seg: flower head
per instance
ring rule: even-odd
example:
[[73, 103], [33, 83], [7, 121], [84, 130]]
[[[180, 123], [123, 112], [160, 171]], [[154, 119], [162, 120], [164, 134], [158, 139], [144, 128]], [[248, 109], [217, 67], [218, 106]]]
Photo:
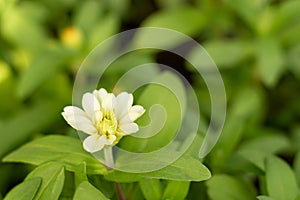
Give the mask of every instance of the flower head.
[[122, 137], [137, 132], [139, 129], [138, 125], [133, 122], [140, 117], [145, 111], [143, 107], [139, 105], [132, 106], [133, 102], [133, 95], [126, 92], [123, 92], [116, 96], [112, 93], [108, 93], [104, 88], [99, 90], [94, 90], [93, 93], [86, 93], [83, 95], [82, 104], [83, 110], [74, 106], [66, 106], [61, 114], [70, 126], [89, 135], [84, 141], [83, 144], [84, 149], [89, 152], [95, 152], [101, 150], [106, 144], [111, 146], [117, 144]]

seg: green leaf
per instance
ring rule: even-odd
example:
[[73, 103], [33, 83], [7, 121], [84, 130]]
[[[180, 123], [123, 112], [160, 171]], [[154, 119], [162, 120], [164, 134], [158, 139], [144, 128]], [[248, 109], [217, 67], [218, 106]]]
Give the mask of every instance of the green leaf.
[[[125, 137], [120, 143], [120, 147], [129, 151], [140, 152], [151, 152], [160, 149], [170, 143], [170, 142], [176, 135], [181, 122], [183, 113], [185, 109], [186, 100], [185, 93], [185, 89], [180, 78], [170, 72], [164, 72], [154, 80], [152, 82], [157, 84], [151, 84], [146, 88], [138, 99], [137, 103], [144, 106], [146, 108], [146, 112], [139, 120], [139, 124], [144, 125], [136, 135]], [[144, 168], [149, 168], [154, 164], [152, 159], [150, 162], [145, 164]], [[136, 138], [137, 134], [144, 137], [142, 138]], [[168, 157], [165, 155], [161, 156], [165, 156], [165, 160], [173, 157]], [[159, 160], [161, 158], [156, 156], [155, 160]], [[148, 115], [152, 118], [149, 121]], [[118, 157], [115, 164], [118, 164]], [[134, 167], [132, 168], [136, 169], [136, 165], [131, 167]], [[132, 163], [125, 162], [128, 165]], [[148, 98], [150, 97], [156, 97], [154, 98]]]
[[189, 35], [193, 35], [197, 33], [203, 28], [206, 23], [205, 19], [202, 13], [197, 10], [196, 8], [190, 7], [182, 7], [178, 8], [172, 9], [161, 11], [163, 12], [157, 12], [151, 15], [142, 23], [142, 27], [155, 27], [166, 28], [178, 31], [184, 34]]
[[226, 199], [235, 200], [240, 200], [242, 196], [243, 200], [251, 200], [255, 199], [255, 193], [253, 189], [245, 182], [238, 178], [227, 175], [221, 174], [216, 174], [218, 175], [214, 175], [211, 179], [207, 181], [208, 192], [208, 196], [209, 196], [211, 200], [222, 200]]
[[86, 34], [91, 33], [95, 26], [98, 21], [101, 20], [101, 16], [103, 13], [103, 6], [101, 1], [83, 1], [85, 2], [81, 2], [81, 4], [77, 10], [74, 16], [74, 25], [80, 27]]
[[213, 149], [212, 154], [213, 161], [215, 165], [222, 165], [226, 160], [232, 154], [242, 138], [245, 130], [248, 124], [250, 124], [253, 120], [257, 120], [253, 117], [258, 117], [262, 109], [262, 98], [259, 90], [255, 88], [251, 87], [243, 87], [239, 92], [235, 94], [235, 98], [233, 100], [229, 111], [228, 112], [227, 117], [222, 134], [220, 136], [219, 141]]
[[56, 119], [60, 109], [61, 109], [56, 102], [50, 101], [44, 101], [42, 102], [36, 102], [35, 105], [29, 107], [23, 110], [23, 109], [19, 110], [16, 116], [8, 120], [7, 119], [1, 127], [0, 125], [0, 135], [2, 139], [0, 141], [0, 159], [9, 151], [17, 147], [28, 139], [32, 134], [40, 131], [52, 123], [54, 119]]
[[47, 163], [39, 166], [28, 175], [25, 180], [29, 180], [36, 177], [40, 177], [42, 178], [42, 182], [37, 194], [36, 194], [35, 198], [38, 199], [43, 200], [54, 199], [52, 200], [58, 199], [63, 188], [65, 176], [64, 175], [64, 168], [62, 165], [55, 163]]
[[284, 60], [282, 48], [277, 40], [273, 38], [260, 38], [257, 42], [257, 48], [256, 50], [257, 54], [257, 58], [258, 72], [262, 81], [266, 86], [270, 87], [274, 87], [277, 83], [281, 75], [284, 71], [285, 70], [284, 65]]
[[125, 90], [129, 92], [133, 92], [134, 88], [138, 85], [143, 85], [145, 82], [148, 83], [150, 82], [161, 73], [157, 65], [133, 68], [133, 66], [138, 66], [142, 65], [146, 63], [154, 63], [155, 61], [152, 55], [148, 53], [138, 51], [134, 51], [122, 56], [116, 60], [107, 68], [103, 77], [106, 79], [100, 84], [104, 87], [110, 87], [113, 83], [115, 90], [116, 88], [120, 91]]
[[279, 158], [274, 156], [271, 156], [266, 159], [266, 180], [268, 195], [273, 198], [277, 200], [294, 200], [298, 194], [298, 188], [295, 176], [292, 170], [286, 162]]
[[120, 184], [120, 186], [122, 189], [123, 193], [125, 197], [125, 199], [135, 200], [139, 200], [144, 199], [143, 196], [143, 195], [138, 183], [127, 183], [125, 184]]
[[74, 172], [75, 176], [75, 186], [78, 186], [81, 182], [89, 180], [88, 179], [86, 175], [86, 164], [85, 162], [81, 162], [83, 163], [79, 164]]
[[22, 162], [37, 165], [50, 161], [55, 161], [65, 165], [67, 170], [75, 171], [82, 162], [86, 162], [87, 173], [92, 174], [102, 174], [106, 172], [106, 168], [95, 158], [90, 154], [83, 150], [81, 140], [70, 137], [55, 135], [51, 135], [33, 141], [21, 147], [4, 158], [3, 161], [8, 162]]
[[299, 23], [292, 26], [291, 26], [284, 30], [284, 32], [280, 35], [280, 39], [281, 43], [287, 46], [293, 47], [295, 44], [299, 44], [299, 37], [297, 37], [300, 33], [300, 23]]
[[143, 179], [139, 181], [139, 184], [143, 194], [146, 200], [160, 200], [162, 196], [162, 185], [160, 181], [161, 180], [153, 179]]
[[110, 181], [108, 181], [101, 175], [88, 175], [88, 180], [90, 184], [91, 184], [101, 191], [107, 198], [112, 199], [115, 194], [115, 183]]
[[199, 158], [199, 147], [203, 144], [204, 136], [205, 135], [202, 135], [203, 132], [199, 133], [198, 132], [195, 138], [193, 138], [193, 142], [189, 147], [184, 154], [187, 155], [189, 155], [197, 159]]
[[[272, 27], [274, 23], [275, 8], [271, 6], [266, 7], [268, 8], [263, 9], [260, 13], [258, 17], [259, 17], [257, 21], [256, 22], [256, 34], [260, 36], [265, 36], [269, 37], [270, 35], [274, 34], [273, 27]], [[270, 0], [266, 0], [268, 1]]]
[[247, 126], [257, 117], [261, 114], [262, 106], [262, 98], [259, 90], [255, 88], [251, 87], [242, 87], [239, 92], [235, 94], [235, 98], [233, 100], [229, 111], [228, 112], [227, 117], [222, 134], [220, 136], [219, 141], [214, 148], [212, 152], [212, 158], [215, 165], [222, 165], [230, 156], [234, 151], [242, 138], [245, 130]]
[[232, 103], [232, 106], [230, 108], [230, 114], [236, 116], [234, 117], [238, 117], [249, 120], [251, 117], [259, 115], [261, 113], [263, 96], [260, 90], [254, 87], [242, 87], [239, 92], [236, 93]]
[[300, 184], [300, 153], [299, 150], [295, 156], [293, 164], [295, 174], [297, 181], [298, 184]]
[[[151, 27], [156, 28], [156, 31], [151, 31], [149, 32], [142, 29], [138, 31], [134, 39], [134, 44], [139, 47], [143, 47], [148, 44], [152, 46], [157, 46], [167, 48], [174, 47], [186, 41], [187, 37], [180, 37], [179, 33], [172, 34], [171, 31], [177, 31], [181, 33], [189, 36], [193, 36], [199, 33], [205, 26], [207, 22], [204, 15], [196, 8], [183, 6], [183, 7], [156, 12], [148, 17], [142, 24], [141, 27]], [[159, 28], [163, 28], [172, 29], [168, 32], [163, 30], [159, 32]]]
[[43, 48], [45, 44], [46, 39], [44, 30], [43, 30], [41, 25], [31, 16], [26, 11], [26, 7], [20, 6], [15, 6], [7, 6], [7, 8], [3, 14], [1, 22], [1, 31], [5, 39], [20, 47], [30, 51], [37, 52]]
[[74, 173], [69, 171], [65, 171], [65, 175], [63, 176], [65, 176], [64, 185], [61, 193], [59, 197], [59, 200], [68, 200], [72, 198], [73, 197], [76, 186], [74, 183]]
[[295, 76], [297, 76], [298, 79], [300, 79], [300, 56], [299, 58], [300, 50], [300, 45], [295, 45], [295, 46], [289, 49], [287, 53], [287, 59], [289, 70], [293, 72]]
[[263, 4], [261, 4], [265, 1], [258, 1], [258, 2], [250, 0], [245, 0], [241, 1], [235, 0], [226, 0], [225, 2], [233, 8], [237, 14], [239, 14], [242, 20], [248, 24], [251, 28], [255, 30], [256, 29], [256, 25], [261, 9], [263, 6]]
[[176, 181], [169, 181], [169, 182], [163, 194], [163, 198], [161, 199], [165, 199], [180, 200], [185, 199], [185, 198], [187, 195], [189, 190], [190, 182]]
[[210, 171], [197, 159], [193, 158], [189, 156], [182, 156], [176, 161], [170, 165], [164, 168], [154, 172], [146, 173], [146, 177], [158, 178], [163, 179], [173, 180], [184, 181], [201, 181], [209, 179], [211, 175]]
[[260, 200], [275, 200], [273, 198], [266, 196], [257, 196], [257, 199]]
[[241, 145], [241, 146], [238, 151], [238, 154], [245, 158], [247, 160], [251, 162], [255, 165], [262, 170], [265, 170], [264, 161], [267, 157], [271, 155], [279, 152], [289, 147], [290, 143], [288, 139], [283, 135], [268, 135], [264, 134], [261, 136], [248, 141]]
[[101, 200], [108, 200], [108, 198], [103, 195], [100, 191], [93, 186], [87, 181], [85, 181], [81, 183], [77, 188], [74, 195], [73, 200], [96, 200], [94, 199]]
[[89, 49], [91, 49], [95, 48], [95, 47], [106, 39], [113, 35], [117, 33], [119, 24], [118, 18], [114, 15], [108, 15], [110, 16], [105, 16], [100, 22], [94, 25], [94, 28], [90, 33]]
[[273, 31], [278, 32], [284, 32], [288, 30], [300, 22], [298, 20], [300, 16], [299, 12], [300, 6], [300, 2], [298, 1], [284, 1], [286, 2], [282, 2], [278, 8], [277, 12], [275, 13], [275, 17], [273, 27]]
[[[251, 55], [253, 50], [252, 46], [249, 42], [245, 41], [235, 40], [227, 40], [223, 41], [219, 40], [211, 40], [204, 43], [202, 48], [197, 48], [191, 51], [188, 60], [192, 63], [196, 63], [204, 70], [210, 70], [212, 66], [211, 65], [212, 63], [211, 58], [219, 69], [236, 67], [242, 61]], [[203, 48], [205, 49], [210, 57], [208, 57], [206, 53], [203, 53]]]
[[42, 181], [42, 178], [38, 177], [34, 178], [32, 178], [24, 181], [15, 187], [5, 196], [4, 200], [17, 200], [15, 199], [22, 200], [33, 200], [37, 192], [38, 191]]
[[25, 98], [32, 94], [36, 89], [48, 79], [52, 76], [61, 68], [68, 63], [73, 56], [73, 52], [63, 48], [59, 48], [54, 50], [43, 51], [34, 59], [29, 67], [21, 76], [20, 81], [18, 85], [18, 89], [17, 93], [20, 98]]
[[236, 147], [242, 137], [243, 132], [245, 125], [245, 120], [240, 117], [233, 116], [229, 116], [227, 121], [226, 122], [222, 133], [219, 139], [219, 141], [216, 145], [211, 153], [211, 154], [213, 161], [213, 165], [222, 165], [230, 156]]
[[166, 167], [159, 170], [147, 173], [128, 173], [114, 170], [105, 175], [105, 178], [109, 180], [121, 182], [134, 182], [139, 180], [142, 178], [151, 178], [162, 179], [182, 181], [201, 181], [209, 179], [211, 175], [210, 171], [197, 159], [186, 155], [181, 157], [176, 161], [170, 165]]

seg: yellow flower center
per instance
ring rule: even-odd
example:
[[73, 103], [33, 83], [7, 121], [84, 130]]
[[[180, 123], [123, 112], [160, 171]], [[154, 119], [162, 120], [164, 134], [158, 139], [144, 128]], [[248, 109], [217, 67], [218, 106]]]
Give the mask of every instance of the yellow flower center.
[[98, 122], [98, 124], [97, 128], [100, 134], [105, 135], [106, 135], [108, 139], [110, 135], [115, 135], [117, 131], [118, 125], [117, 120], [113, 112], [101, 112], [103, 113], [103, 117], [101, 121]]

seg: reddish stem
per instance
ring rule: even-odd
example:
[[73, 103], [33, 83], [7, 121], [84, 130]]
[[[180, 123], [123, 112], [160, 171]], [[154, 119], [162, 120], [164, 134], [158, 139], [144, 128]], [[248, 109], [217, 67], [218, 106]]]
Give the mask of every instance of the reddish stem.
[[121, 200], [126, 200], [126, 198], [122, 191], [122, 189], [120, 183], [115, 183], [115, 187], [118, 199]]

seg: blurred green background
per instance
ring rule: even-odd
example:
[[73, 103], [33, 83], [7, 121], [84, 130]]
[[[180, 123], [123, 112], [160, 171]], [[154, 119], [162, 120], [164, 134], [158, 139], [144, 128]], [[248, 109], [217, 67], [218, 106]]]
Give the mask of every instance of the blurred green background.
[[[50, 134], [74, 134], [63, 120], [60, 114], [64, 106], [72, 103], [72, 88], [76, 72], [83, 60], [97, 44], [115, 34], [128, 29], [140, 27], [163, 27], [173, 29], [188, 35], [203, 45], [218, 66], [224, 81], [227, 95], [228, 107], [227, 119], [223, 133], [214, 151], [205, 159], [205, 163], [215, 176], [209, 184], [193, 183], [187, 198], [191, 199], [200, 192], [203, 198], [219, 199], [214, 196], [216, 189], [224, 180], [231, 181], [238, 187], [240, 179], [256, 195], [265, 193], [258, 183], [264, 167], [264, 158], [271, 154], [277, 154], [287, 162], [293, 169], [300, 184], [300, 91], [300, 1], [296, 0], [129, 0], [88, 0], [84, 1], [70, 0], [59, 1], [53, 0], [0, 0], [0, 159], [21, 145], [40, 136]], [[192, 84], [199, 98], [199, 104], [204, 117], [208, 120], [210, 115], [210, 98], [203, 81], [191, 67], [183, 60], [168, 52], [155, 52], [141, 51], [119, 61], [118, 66], [130, 67], [139, 64], [156, 61], [170, 66], [181, 72]], [[30, 169], [26, 165], [0, 163], [0, 193], [4, 196], [13, 186], [22, 181]], [[113, 71], [107, 75], [105, 88], [112, 89], [111, 83], [121, 75]], [[175, 40], [170, 42], [169, 48], [176, 48], [185, 42]], [[189, 59], [198, 59], [196, 49], [189, 54]]]

